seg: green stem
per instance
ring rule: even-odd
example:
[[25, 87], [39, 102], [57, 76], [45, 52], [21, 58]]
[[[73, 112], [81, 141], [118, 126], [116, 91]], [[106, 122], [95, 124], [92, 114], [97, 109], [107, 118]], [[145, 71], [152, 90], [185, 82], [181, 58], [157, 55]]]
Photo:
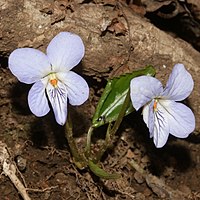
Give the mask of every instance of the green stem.
[[84, 156], [81, 154], [80, 153], [78, 149], [75, 141], [73, 137], [73, 131], [71, 118], [68, 112], [68, 118], [67, 118], [65, 135], [67, 139], [69, 147], [73, 157], [75, 165], [80, 169], [84, 169], [87, 165], [87, 162]]
[[111, 143], [110, 133], [109, 135], [111, 127], [111, 123], [109, 123], [106, 134], [106, 137], [104, 142], [97, 154], [95, 159], [93, 161], [94, 163], [98, 163], [101, 159], [103, 155], [110, 145]]
[[97, 154], [95, 160], [94, 158], [94, 163], [98, 163], [101, 159], [106, 150], [107, 150], [112, 143], [114, 136], [116, 133], [122, 121], [124, 116], [125, 116], [126, 110], [129, 104], [130, 100], [130, 91], [129, 89], [125, 98], [125, 100], [121, 109], [118, 116], [116, 121], [115, 121], [114, 125], [111, 130], [111, 122], [109, 125], [106, 133], [106, 137], [104, 143]]
[[86, 158], [90, 158], [89, 157], [91, 153], [91, 139], [93, 132], [94, 128], [91, 126], [88, 131], [87, 138], [86, 147], [85, 148], [85, 152]]
[[110, 132], [110, 138], [113, 138], [119, 127], [123, 119], [123, 116], [124, 118], [128, 105], [129, 107], [130, 97], [130, 89], [129, 89], [126, 96], [125, 100], [119, 114], [117, 119], [114, 124], [114, 125]]

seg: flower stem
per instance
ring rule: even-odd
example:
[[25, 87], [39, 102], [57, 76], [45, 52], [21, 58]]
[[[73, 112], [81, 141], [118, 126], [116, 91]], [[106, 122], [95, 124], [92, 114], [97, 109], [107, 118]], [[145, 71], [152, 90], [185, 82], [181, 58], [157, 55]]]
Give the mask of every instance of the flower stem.
[[86, 159], [83, 154], [81, 154], [77, 147], [76, 143], [73, 137], [73, 131], [71, 118], [68, 112], [68, 116], [67, 120], [65, 128], [66, 126], [66, 129], [65, 134], [68, 141], [68, 144], [74, 160], [75, 165], [80, 169], [84, 169], [87, 165], [87, 163]]
[[91, 153], [91, 139], [93, 132], [94, 128], [91, 126], [88, 131], [87, 138], [86, 147], [85, 148], [85, 152], [86, 158], [90, 158], [89, 157]]
[[106, 134], [106, 137], [104, 143], [97, 154], [95, 160], [94, 158], [94, 163], [96, 163], [100, 161], [102, 157], [105, 152], [109, 147], [112, 143], [114, 136], [116, 133], [121, 123], [126, 112], [126, 110], [129, 104], [130, 100], [130, 90], [128, 90], [128, 91], [123, 104], [121, 109], [118, 115], [117, 119], [114, 124], [112, 128], [111, 127], [111, 123], [109, 123]]

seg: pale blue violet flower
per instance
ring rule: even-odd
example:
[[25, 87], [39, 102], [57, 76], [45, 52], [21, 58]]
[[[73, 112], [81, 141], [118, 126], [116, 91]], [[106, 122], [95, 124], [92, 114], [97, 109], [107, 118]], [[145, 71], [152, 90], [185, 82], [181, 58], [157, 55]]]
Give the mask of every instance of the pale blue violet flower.
[[19, 81], [28, 84], [34, 83], [29, 92], [28, 97], [28, 102], [30, 109], [32, 113], [39, 117], [46, 115], [50, 110], [49, 106], [48, 101], [50, 102], [54, 112], [56, 120], [58, 124], [62, 125], [66, 122], [67, 116], [67, 104], [68, 100], [71, 105], [81, 105], [88, 99], [89, 95], [89, 88], [87, 83], [82, 77], [75, 73], [70, 70], [80, 62], [84, 55], [84, 45], [81, 39], [78, 35], [67, 32], [61, 32], [53, 38], [47, 47], [46, 54], [36, 49], [30, 48], [20, 48], [13, 51], [9, 57], [9, 68], [13, 74], [17, 77]]
[[160, 81], [153, 77], [147, 76], [142, 76], [132, 79], [130, 85], [130, 95], [133, 107], [137, 110], [143, 107], [143, 117], [144, 121], [149, 129], [150, 137], [153, 137], [154, 143], [157, 148], [163, 147], [167, 141], [169, 133], [179, 138], [186, 138], [194, 130], [195, 126], [195, 118], [193, 113], [190, 108], [181, 103], [175, 101], [181, 101], [189, 96], [193, 89], [194, 83], [192, 78], [190, 74], [186, 70], [183, 64], [176, 64], [173, 69], [171, 73], [165, 88], [164, 89]]

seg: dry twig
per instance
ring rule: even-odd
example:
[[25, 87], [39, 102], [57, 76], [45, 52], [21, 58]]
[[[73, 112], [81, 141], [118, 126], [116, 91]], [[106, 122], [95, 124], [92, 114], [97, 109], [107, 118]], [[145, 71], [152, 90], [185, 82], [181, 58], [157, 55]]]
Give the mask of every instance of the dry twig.
[[7, 145], [1, 141], [0, 142], [0, 163], [2, 167], [2, 174], [9, 177], [11, 181], [15, 186], [23, 198], [25, 200], [31, 200], [26, 190], [26, 189], [22, 183], [19, 179], [16, 174], [17, 168], [12, 159], [9, 153]]

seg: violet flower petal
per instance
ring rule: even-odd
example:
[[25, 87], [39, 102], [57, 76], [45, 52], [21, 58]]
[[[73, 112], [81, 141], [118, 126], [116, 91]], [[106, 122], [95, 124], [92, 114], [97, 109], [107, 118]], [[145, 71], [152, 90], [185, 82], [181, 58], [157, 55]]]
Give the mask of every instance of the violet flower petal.
[[143, 106], [147, 103], [151, 101], [153, 98], [158, 96], [163, 92], [163, 88], [161, 82], [155, 78], [148, 76], [141, 76], [132, 79], [130, 85], [130, 97], [134, 108], [137, 110]]
[[151, 138], [153, 137], [153, 133], [154, 125], [155, 121], [154, 123], [154, 118], [153, 107], [154, 101], [153, 99], [150, 103], [146, 104], [143, 108], [142, 115], [143, 113], [143, 119], [149, 129], [150, 137]]
[[194, 131], [195, 127], [195, 118], [193, 113], [190, 108], [189, 108], [183, 104], [168, 100], [159, 100], [160, 104], [165, 108], [165, 114], [164, 114], [168, 121], [170, 128], [170, 134], [171, 134], [179, 138], [186, 138], [190, 133]]
[[47, 48], [47, 55], [52, 65], [52, 70], [55, 72], [69, 71], [70, 70], [80, 62], [84, 55], [85, 48], [81, 38], [77, 35], [69, 32], [61, 32], [53, 38], [49, 44]]
[[185, 68], [183, 64], [176, 64], [174, 67], [166, 85], [166, 86], [162, 95], [163, 96], [170, 100], [178, 101], [182, 101], [183, 100], [189, 96], [193, 89], [194, 83], [192, 77], [188, 71]]
[[170, 125], [167, 117], [165, 108], [162, 105], [161, 107], [160, 100], [157, 104], [157, 111], [154, 112], [154, 126], [153, 133], [152, 133], [155, 146], [158, 148], [159, 148], [163, 147], [166, 143], [169, 135], [170, 129]]
[[89, 95], [89, 88], [87, 83], [82, 77], [75, 73], [71, 71], [70, 71], [66, 73], [57, 73], [58, 79], [62, 80], [63, 84], [64, 82], [67, 88], [69, 103], [72, 105], [80, 105], [82, 104], [88, 99]]
[[49, 73], [50, 69], [50, 64], [48, 60], [48, 58], [45, 54], [38, 50], [30, 48], [20, 48], [15, 50], [10, 54], [8, 62], [9, 66], [9, 68], [11, 71], [18, 79], [20, 81], [27, 84], [30, 84], [40, 80], [42, 78]]
[[166, 119], [164, 114], [165, 112], [163, 108], [161, 106], [161, 109], [158, 102], [158, 106], [159, 110], [155, 112], [153, 110], [154, 99], [152, 102], [144, 106], [143, 111], [143, 118], [146, 124], [149, 129], [151, 139], [153, 136], [153, 140], [156, 147], [159, 148], [163, 147], [167, 141], [169, 134], [169, 125], [167, 119]]
[[55, 118], [58, 124], [63, 125], [65, 124], [67, 117], [67, 90], [65, 84], [61, 83], [63, 82], [58, 81], [58, 83], [57, 87], [53, 87], [50, 82], [46, 88], [47, 95], [52, 106], [54, 112]]
[[48, 101], [45, 94], [45, 88], [44, 84], [40, 81], [39, 81], [35, 83], [34, 84], [31, 88], [28, 94], [28, 102], [30, 109], [34, 115], [35, 114], [38, 118], [39, 117], [46, 115], [50, 110], [48, 103]]

